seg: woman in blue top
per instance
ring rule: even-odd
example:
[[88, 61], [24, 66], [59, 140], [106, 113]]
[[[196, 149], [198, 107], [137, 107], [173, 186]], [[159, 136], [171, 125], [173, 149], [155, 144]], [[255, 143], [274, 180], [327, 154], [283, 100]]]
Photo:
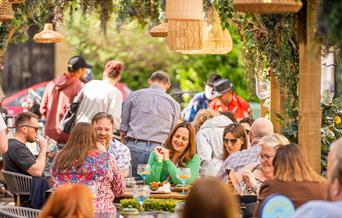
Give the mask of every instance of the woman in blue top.
[[150, 184], [151, 182], [155, 182], [167, 180], [171, 183], [175, 184], [182, 183], [177, 177], [177, 169], [181, 167], [186, 168], [190, 168], [191, 172], [191, 176], [186, 182], [188, 184], [198, 178], [199, 174], [200, 162], [200, 158], [196, 154], [196, 146], [194, 136], [194, 131], [192, 127], [189, 123], [179, 123], [171, 132], [166, 140], [165, 147], [157, 146], [153, 152], [150, 155], [148, 163], [151, 167], [151, 174], [146, 178], [145, 183]]

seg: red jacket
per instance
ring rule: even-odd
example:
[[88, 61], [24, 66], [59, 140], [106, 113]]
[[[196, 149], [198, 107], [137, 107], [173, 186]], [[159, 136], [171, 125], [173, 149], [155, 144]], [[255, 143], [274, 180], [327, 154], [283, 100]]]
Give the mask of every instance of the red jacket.
[[70, 76], [66, 72], [63, 75], [53, 80], [48, 84], [43, 96], [40, 108], [41, 115], [46, 118], [45, 129], [45, 135], [55, 140], [59, 143], [66, 143], [68, 139], [69, 134], [62, 132], [59, 126], [60, 122], [67, 110], [74, 97], [79, 93], [83, 86], [83, 83], [79, 80]]
[[217, 98], [210, 102], [209, 107], [211, 109], [215, 111], [226, 112], [232, 112], [237, 120], [240, 120], [244, 118], [249, 117], [252, 112], [250, 106], [247, 101], [238, 96], [234, 93], [233, 94], [232, 99], [227, 107], [226, 105], [225, 105]]

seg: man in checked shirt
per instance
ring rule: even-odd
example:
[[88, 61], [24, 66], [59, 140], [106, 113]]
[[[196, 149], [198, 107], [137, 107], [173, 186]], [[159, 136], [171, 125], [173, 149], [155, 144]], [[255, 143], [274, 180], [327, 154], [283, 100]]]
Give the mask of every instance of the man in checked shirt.
[[138, 164], [147, 164], [149, 156], [156, 146], [163, 145], [170, 131], [177, 123], [179, 119], [181, 110], [179, 103], [177, 102], [169, 95], [165, 92], [171, 87], [170, 77], [164, 72], [158, 71], [153, 73], [148, 81], [149, 88], [142, 89], [132, 92], [124, 102], [123, 107], [120, 130], [121, 130], [121, 139], [129, 148], [131, 152], [132, 162], [132, 170], [133, 176], [137, 177], [137, 168]]

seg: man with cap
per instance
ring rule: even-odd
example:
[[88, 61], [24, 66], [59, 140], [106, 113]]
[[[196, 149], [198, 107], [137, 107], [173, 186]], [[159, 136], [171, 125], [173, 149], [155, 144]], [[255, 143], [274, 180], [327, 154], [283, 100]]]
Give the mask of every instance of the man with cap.
[[249, 104], [243, 99], [237, 95], [233, 92], [233, 84], [227, 79], [222, 79], [214, 83], [213, 92], [213, 96], [215, 99], [209, 104], [209, 108], [215, 110], [213, 111], [228, 112], [232, 112], [237, 120], [240, 120], [247, 117], [250, 117], [252, 112]]
[[205, 85], [205, 91], [203, 92], [197, 93], [190, 101], [188, 105], [183, 111], [184, 117], [184, 121], [187, 122], [192, 122], [194, 119], [198, 111], [202, 109], [207, 109], [210, 101], [213, 99], [212, 96], [212, 92], [213, 86], [215, 82], [221, 79], [221, 76], [217, 74], [211, 74], [208, 79]]
[[73, 56], [68, 62], [67, 72], [51, 81], [47, 86], [43, 96], [40, 108], [42, 119], [45, 119], [45, 135], [53, 139], [62, 144], [66, 143], [68, 138], [69, 134], [63, 132], [59, 127], [60, 122], [63, 117], [67, 111], [70, 104], [73, 100], [75, 96], [79, 93], [83, 86], [83, 83], [79, 80], [85, 75], [86, 69], [90, 69], [92, 66], [88, 64], [83, 57], [79, 56]]

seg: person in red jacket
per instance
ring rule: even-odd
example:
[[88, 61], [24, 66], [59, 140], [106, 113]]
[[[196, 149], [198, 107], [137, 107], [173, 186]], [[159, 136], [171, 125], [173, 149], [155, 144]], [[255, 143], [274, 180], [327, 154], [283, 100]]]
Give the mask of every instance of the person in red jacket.
[[253, 114], [252, 113], [249, 103], [233, 92], [233, 84], [227, 79], [222, 79], [214, 83], [213, 91], [212, 95], [216, 98], [209, 104], [209, 108], [215, 111], [224, 112], [232, 112], [235, 116], [235, 117], [238, 121], [244, 118], [249, 117]]
[[42, 119], [45, 119], [45, 135], [57, 141], [59, 143], [64, 144], [68, 141], [69, 134], [63, 132], [59, 127], [60, 122], [67, 111], [70, 104], [73, 100], [75, 96], [79, 93], [83, 86], [81, 79], [84, 75], [86, 71], [86, 69], [90, 69], [92, 66], [88, 64], [83, 57], [79, 56], [73, 56], [68, 62], [68, 71], [62, 75], [58, 77], [53, 80], [48, 84], [43, 96], [40, 108]]

